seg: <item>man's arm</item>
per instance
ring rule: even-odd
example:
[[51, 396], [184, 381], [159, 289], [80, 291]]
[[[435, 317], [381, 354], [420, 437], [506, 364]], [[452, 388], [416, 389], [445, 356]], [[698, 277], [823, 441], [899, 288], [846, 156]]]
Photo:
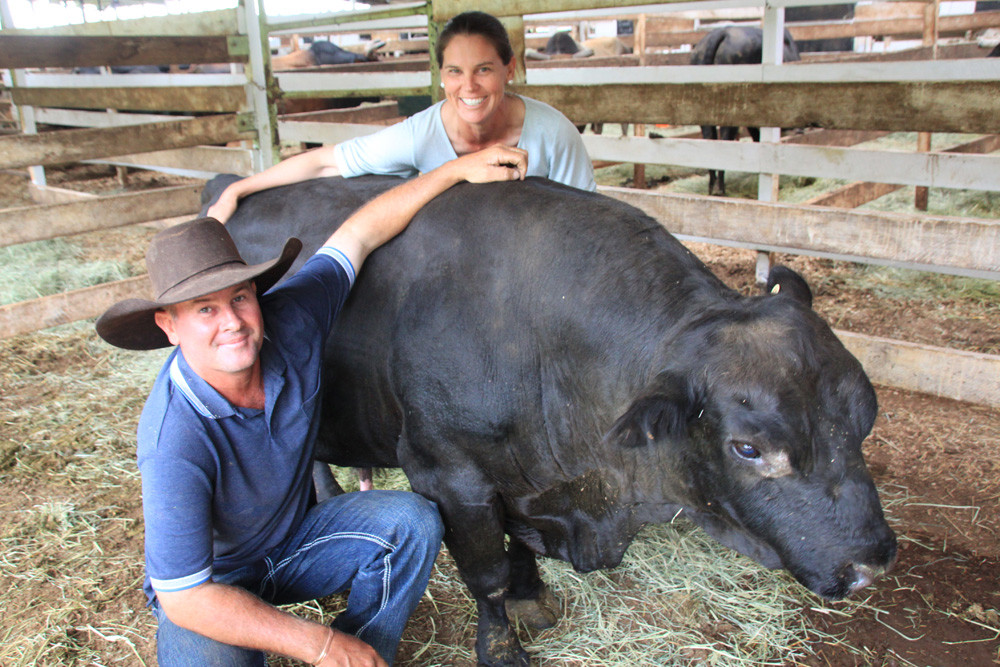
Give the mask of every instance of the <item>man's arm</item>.
[[[173, 623], [223, 643], [284, 655], [311, 664], [323, 666], [336, 665], [346, 667], [386, 667], [386, 663], [371, 646], [351, 635], [336, 631], [327, 626], [300, 618], [275, 608], [242, 588], [211, 582], [207, 582], [190, 589], [169, 593], [156, 593], [160, 605]], [[331, 637], [328, 654], [324, 660], [315, 662]]]
[[452, 160], [432, 171], [418, 176], [382, 194], [359, 209], [338, 228], [325, 244], [341, 249], [358, 271], [369, 253], [401, 232], [420, 209], [438, 195], [459, 182], [468, 181], [477, 183], [523, 179], [527, 169], [527, 153], [519, 148], [497, 145]]

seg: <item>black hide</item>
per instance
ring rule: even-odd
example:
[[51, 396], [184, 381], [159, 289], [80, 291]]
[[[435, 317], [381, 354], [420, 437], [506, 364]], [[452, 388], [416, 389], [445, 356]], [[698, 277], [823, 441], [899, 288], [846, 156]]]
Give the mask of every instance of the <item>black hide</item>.
[[[479, 608], [478, 655], [484, 665], [525, 665], [528, 661], [508, 623], [504, 597], [535, 601], [544, 590], [535, 565], [535, 554], [565, 559], [582, 571], [616, 566], [641, 525], [687, 515], [723, 542], [772, 567], [784, 567], [817, 594], [838, 599], [867, 584], [894, 561], [896, 546], [862, 457], [861, 445], [876, 417], [875, 394], [860, 365], [809, 306], [808, 286], [790, 269], [776, 272], [777, 294], [746, 298], [729, 289], [654, 220], [624, 202], [537, 179], [520, 182], [456, 186], [425, 206], [405, 232], [369, 256], [328, 344], [324, 419], [319, 447], [321, 459], [341, 466], [402, 466], [415, 490], [438, 503], [446, 524], [446, 542]], [[271, 257], [287, 235], [302, 238], [305, 258], [352, 210], [399, 181], [384, 177], [316, 179], [246, 197], [227, 226], [250, 263]], [[211, 181], [206, 194], [214, 197], [228, 180]]]
[[[761, 28], [736, 26], [715, 29], [699, 41], [692, 52], [691, 65], [713, 65], [758, 64], [762, 63], [763, 34]], [[701, 129], [703, 138], [708, 139], [734, 140], [738, 138], [739, 127], [731, 126], [702, 125]], [[709, 194], [725, 195], [724, 170], [709, 170]], [[800, 57], [796, 44], [787, 29], [784, 33], [783, 54], [783, 62], [799, 61]], [[747, 127], [748, 131], [754, 141], [759, 141], [759, 128]]]

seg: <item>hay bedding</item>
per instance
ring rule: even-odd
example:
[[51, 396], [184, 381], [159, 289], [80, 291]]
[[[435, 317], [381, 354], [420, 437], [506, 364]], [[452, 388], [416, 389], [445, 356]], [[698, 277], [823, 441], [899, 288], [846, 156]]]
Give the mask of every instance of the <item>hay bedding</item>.
[[[1000, 411], [879, 387], [880, 415], [865, 449], [891, 521], [902, 537], [899, 565], [864, 599], [827, 605], [799, 588], [786, 574], [764, 571], [684, 524], [649, 528], [630, 549], [625, 563], [617, 570], [580, 575], [561, 562], [544, 561], [544, 575], [562, 599], [565, 618], [556, 628], [533, 635], [522, 628], [522, 639], [543, 665], [705, 664], [710, 665], [982, 665], [1000, 661], [1000, 453]], [[0, 665], [154, 665], [153, 622], [143, 607], [141, 498], [134, 458], [134, 423], [163, 353], [127, 353], [99, 343], [87, 322], [0, 342], [0, 575]], [[992, 353], [999, 351], [996, 286], [945, 279], [926, 295], [916, 289], [929, 282], [831, 261], [785, 258], [807, 276], [816, 291], [817, 307], [837, 328]], [[403, 641], [400, 665], [473, 665], [474, 607], [445, 552]], [[115, 259], [126, 272], [138, 272], [149, 229], [141, 227], [79, 237], [62, 249], [78, 261]], [[701, 245], [694, 249], [729, 284], [748, 292], [752, 278], [751, 253]], [[0, 208], [27, 204], [22, 175], [0, 172]], [[297, 606], [294, 612], [327, 619], [337, 612], [342, 599]], [[406, 485], [401, 475], [391, 473], [380, 486]], [[107, 176], [102, 187], [116, 187]]]

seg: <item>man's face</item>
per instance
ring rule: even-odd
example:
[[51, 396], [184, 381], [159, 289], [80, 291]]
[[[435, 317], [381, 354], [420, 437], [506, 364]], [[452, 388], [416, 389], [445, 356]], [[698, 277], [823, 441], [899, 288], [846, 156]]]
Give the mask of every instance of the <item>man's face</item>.
[[188, 363], [197, 374], [211, 384], [253, 368], [257, 361], [263, 338], [263, 321], [253, 282], [249, 281], [217, 292], [172, 306], [155, 314], [156, 323], [166, 334], [171, 344], [179, 345]]

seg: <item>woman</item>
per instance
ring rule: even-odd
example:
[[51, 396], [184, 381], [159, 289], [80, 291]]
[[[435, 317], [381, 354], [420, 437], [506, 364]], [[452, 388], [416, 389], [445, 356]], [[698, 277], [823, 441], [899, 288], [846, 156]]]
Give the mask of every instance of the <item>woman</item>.
[[428, 172], [452, 159], [497, 144], [520, 148], [528, 153], [528, 176], [542, 176], [580, 189], [595, 190], [592, 166], [577, 130], [561, 113], [546, 104], [507, 92], [504, 86], [513, 80], [516, 64], [506, 31], [497, 18], [482, 12], [465, 12], [450, 20], [439, 37], [436, 54], [446, 99], [403, 121], [376, 133], [331, 146], [326, 146], [294, 156], [268, 169], [229, 185], [207, 214], [224, 222], [233, 214], [240, 198], [258, 191], [308, 179], [341, 174], [348, 177], [366, 174], [386, 174], [406, 177]]

